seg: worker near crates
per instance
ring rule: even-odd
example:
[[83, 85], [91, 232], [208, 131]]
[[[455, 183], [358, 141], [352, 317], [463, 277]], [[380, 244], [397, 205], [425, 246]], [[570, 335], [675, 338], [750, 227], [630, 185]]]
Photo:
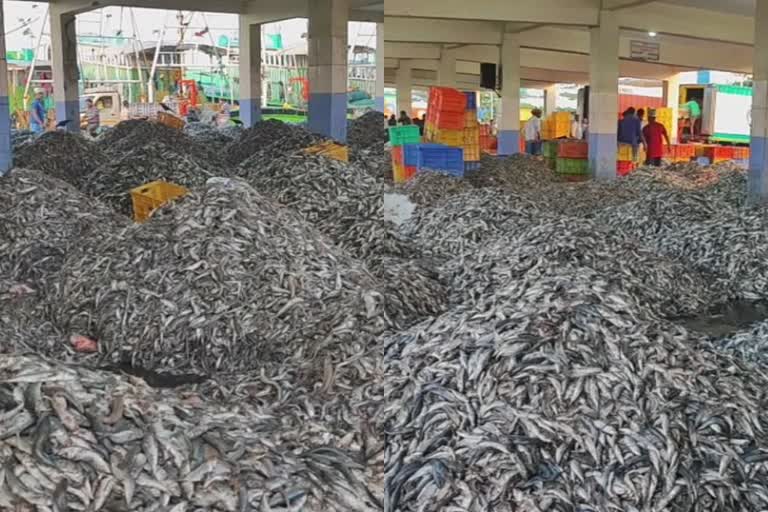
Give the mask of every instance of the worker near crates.
[[618, 124], [618, 143], [631, 145], [632, 151], [633, 162], [637, 162], [640, 144], [646, 147], [646, 142], [644, 138], [642, 127], [642, 121], [637, 117], [635, 108], [631, 107], [623, 113], [623, 117]]
[[523, 133], [525, 140], [525, 145], [526, 153], [530, 155], [540, 155], [542, 146], [541, 129], [541, 121], [542, 111], [535, 107], [532, 111], [532, 116], [526, 123], [524, 127]]
[[46, 121], [46, 110], [44, 104], [44, 90], [38, 87], [35, 91], [35, 98], [30, 107], [30, 129], [34, 134], [39, 134], [45, 131]]
[[643, 130], [644, 137], [647, 142], [647, 162], [654, 167], [660, 167], [664, 153], [664, 147], [663, 143], [665, 140], [668, 148], [670, 145], [670, 140], [666, 128], [660, 123], [656, 122], [656, 111], [652, 109], [648, 113], [648, 124]]

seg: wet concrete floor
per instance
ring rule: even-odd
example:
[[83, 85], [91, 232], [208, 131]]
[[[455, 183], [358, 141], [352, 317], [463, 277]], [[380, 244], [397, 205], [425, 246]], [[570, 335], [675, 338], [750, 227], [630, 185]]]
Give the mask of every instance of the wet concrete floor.
[[716, 306], [699, 316], [678, 318], [672, 320], [690, 330], [698, 332], [714, 338], [720, 338], [748, 328], [752, 324], [768, 319], [768, 301], [755, 301], [737, 300]]

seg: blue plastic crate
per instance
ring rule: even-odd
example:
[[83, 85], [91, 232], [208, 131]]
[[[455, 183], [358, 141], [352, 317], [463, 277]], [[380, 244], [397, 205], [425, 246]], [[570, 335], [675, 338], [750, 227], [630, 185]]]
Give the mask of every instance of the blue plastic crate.
[[466, 92], [464, 93], [467, 99], [466, 108], [466, 110], [477, 110], [476, 97], [476, 93], [474, 92]]
[[711, 162], [709, 158], [707, 157], [697, 157], [696, 159], [696, 163], [703, 166], [707, 166], [711, 164]]
[[438, 147], [444, 147], [443, 145], [431, 143], [421, 143], [419, 144], [409, 144], [403, 146], [403, 151], [404, 165], [409, 166], [418, 166], [418, 158], [419, 152], [421, 148]]
[[465, 161], [464, 171], [474, 171], [479, 169], [480, 167], [480, 162], [478, 161]]
[[418, 151], [417, 171], [426, 170], [441, 171], [456, 176], [463, 176], [464, 170], [464, 166], [463, 149], [449, 146], [439, 145], [434, 144], [432, 145], [421, 145]]

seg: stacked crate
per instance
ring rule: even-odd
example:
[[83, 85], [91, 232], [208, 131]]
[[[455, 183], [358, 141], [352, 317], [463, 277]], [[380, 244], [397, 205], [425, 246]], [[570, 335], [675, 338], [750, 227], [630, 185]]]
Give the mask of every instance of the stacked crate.
[[463, 177], [465, 165], [463, 152], [462, 148], [447, 146], [439, 144], [427, 143], [423, 143], [404, 146], [404, 161], [406, 172], [409, 178], [414, 174], [425, 171], [436, 171], [441, 172], [458, 177]]
[[557, 159], [555, 169], [557, 173], [569, 181], [581, 181], [589, 177], [588, 146], [586, 141], [568, 140], [563, 140], [557, 146]]
[[492, 134], [492, 129], [491, 125], [487, 124], [481, 124], [479, 127], [479, 139], [480, 147], [481, 151], [489, 153], [494, 152], [498, 144]]
[[696, 158], [697, 150], [696, 146], [689, 144], [675, 144], [665, 148], [664, 158], [671, 162], [688, 162], [695, 158]]
[[391, 152], [393, 173], [393, 179], [395, 183], [404, 183], [409, 177], [406, 167], [404, 146], [412, 144], [419, 144], [421, 141], [419, 127], [414, 125], [405, 125], [407, 126], [389, 127], [389, 137], [392, 148]]
[[717, 163], [727, 161], [733, 159], [734, 152], [734, 148], [730, 146], [706, 146], [704, 152], [704, 156], [708, 158], [711, 163]]
[[570, 137], [571, 125], [571, 119], [572, 117], [570, 112], [556, 112], [542, 120], [541, 131], [542, 139], [547, 140], [561, 139]]
[[428, 107], [425, 125], [425, 141], [457, 147], [462, 147], [464, 143], [464, 131], [466, 119], [467, 96], [461, 92], [450, 88], [432, 87], [429, 93]]
[[476, 95], [473, 91], [465, 93], [466, 99], [466, 106], [465, 117], [463, 149], [465, 166], [466, 171], [479, 169], [481, 148], [480, 143], [480, 126], [477, 118]]
[[545, 140], [542, 145], [542, 153], [544, 157], [548, 167], [552, 170], [556, 170], [556, 163], [558, 156], [558, 141]]
[[625, 176], [634, 170], [635, 166], [635, 163], [633, 158], [632, 145], [628, 144], [618, 144], [617, 159], [617, 176]]

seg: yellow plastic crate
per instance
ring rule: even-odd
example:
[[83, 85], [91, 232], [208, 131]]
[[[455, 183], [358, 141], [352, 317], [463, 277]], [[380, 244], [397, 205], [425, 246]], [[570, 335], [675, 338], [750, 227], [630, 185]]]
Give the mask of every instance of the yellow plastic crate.
[[188, 194], [189, 190], [184, 187], [163, 181], [155, 181], [134, 189], [130, 191], [133, 206], [134, 218], [135, 222], [143, 222], [147, 220], [155, 210], [176, 199], [184, 196]]
[[476, 161], [480, 160], [481, 151], [479, 145], [463, 145], [464, 157], [464, 161]]
[[429, 142], [433, 142], [455, 147], [459, 147], [463, 145], [464, 141], [464, 130], [436, 130], [431, 136], [427, 138]]
[[552, 114], [551, 113], [551, 118], [557, 123], [562, 123], [562, 122], [566, 123], [570, 125], [571, 121], [571, 113], [569, 112], [556, 112]]
[[177, 130], [183, 130], [186, 122], [182, 119], [177, 117], [166, 112], [159, 112], [157, 115], [157, 122], [164, 125]]
[[346, 162], [349, 162], [349, 152], [347, 146], [332, 142], [329, 141], [321, 144], [315, 145], [305, 149], [304, 152], [308, 154], [314, 154]]
[[617, 161], [632, 161], [632, 146], [628, 144], [618, 144]]

